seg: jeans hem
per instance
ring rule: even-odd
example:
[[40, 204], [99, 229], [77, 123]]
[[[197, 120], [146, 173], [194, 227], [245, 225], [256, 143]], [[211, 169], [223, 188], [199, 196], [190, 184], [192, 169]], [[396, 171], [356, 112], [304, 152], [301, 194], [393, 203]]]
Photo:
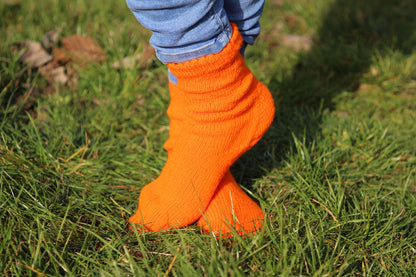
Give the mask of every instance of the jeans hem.
[[177, 53], [165, 53], [159, 50], [156, 51], [156, 55], [162, 63], [166, 64], [169, 63], [178, 63], [187, 61], [209, 55], [218, 53], [226, 46], [230, 39], [232, 34], [232, 28], [229, 22], [225, 27], [223, 31], [213, 41], [206, 44], [196, 49], [192, 49], [185, 51]]

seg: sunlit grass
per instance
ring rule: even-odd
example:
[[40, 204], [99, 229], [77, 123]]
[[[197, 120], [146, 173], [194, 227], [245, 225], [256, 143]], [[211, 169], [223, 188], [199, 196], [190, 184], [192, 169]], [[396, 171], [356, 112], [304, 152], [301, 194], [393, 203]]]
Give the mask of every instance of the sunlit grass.
[[[412, 276], [416, 274], [416, 110], [416, 35], [415, 4], [412, 0], [398, 1], [282, 1], [267, 2], [262, 20], [263, 31], [254, 47], [249, 47], [246, 55], [247, 63], [259, 79], [266, 83], [274, 95], [277, 107], [276, 119], [265, 137], [232, 167], [233, 175], [260, 204], [267, 215], [266, 232], [244, 238], [216, 239], [193, 226], [170, 233], [143, 233], [128, 229], [126, 221], [135, 210], [140, 189], [158, 176], [167, 158], [162, 145], [166, 139], [169, 122], [166, 112], [169, 101], [166, 68], [154, 58], [145, 69], [138, 65], [130, 69], [115, 70], [111, 63], [141, 51], [150, 34], [140, 26], [123, 2], [79, 1], [68, 3], [51, 0], [37, 1], [8, 1], [0, 6], [0, 136], [0, 274], [8, 276], [100, 275], [109, 276], [129, 275], [146, 276], [270, 276], [274, 275], [341, 276]], [[77, 88], [59, 87], [51, 93], [44, 91], [46, 83], [36, 70], [21, 64], [12, 48], [14, 43], [26, 39], [40, 41], [45, 32], [62, 27], [62, 36], [77, 34], [94, 37], [107, 54], [105, 62], [77, 69], [80, 76]], [[313, 42], [309, 49], [299, 51], [280, 43], [282, 34], [308, 35]], [[34, 100], [29, 98], [31, 88], [40, 91]]]

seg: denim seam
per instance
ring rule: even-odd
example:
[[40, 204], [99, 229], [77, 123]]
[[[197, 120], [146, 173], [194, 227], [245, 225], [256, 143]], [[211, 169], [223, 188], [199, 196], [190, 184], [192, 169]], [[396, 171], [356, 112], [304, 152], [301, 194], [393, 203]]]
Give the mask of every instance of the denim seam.
[[221, 19], [219, 15], [219, 13], [216, 9], [216, 7], [214, 4], [213, 7], [212, 11], [210, 11], [217, 20], [221, 25], [221, 32], [222, 34], [225, 30], [225, 24]]

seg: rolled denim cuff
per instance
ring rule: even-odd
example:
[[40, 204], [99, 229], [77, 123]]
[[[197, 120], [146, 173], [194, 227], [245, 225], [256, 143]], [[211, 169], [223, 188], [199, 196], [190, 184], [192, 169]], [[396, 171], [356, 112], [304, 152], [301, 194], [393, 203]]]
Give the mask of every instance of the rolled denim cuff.
[[156, 49], [156, 55], [162, 63], [166, 64], [169, 63], [178, 63], [187, 61], [205, 56], [212, 54], [218, 53], [226, 46], [230, 39], [232, 34], [232, 29], [230, 24], [227, 24], [219, 35], [213, 39], [205, 42], [201, 45], [197, 47], [193, 45], [187, 49], [182, 47], [179, 51], [175, 52], [175, 49], [169, 49], [172, 50], [168, 53], [164, 52], [163, 49]]

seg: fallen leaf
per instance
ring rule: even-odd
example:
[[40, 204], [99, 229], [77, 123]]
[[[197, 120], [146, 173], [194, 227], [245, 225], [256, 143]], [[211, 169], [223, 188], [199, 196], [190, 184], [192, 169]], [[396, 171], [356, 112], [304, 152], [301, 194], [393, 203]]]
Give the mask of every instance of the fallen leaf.
[[63, 49], [59, 47], [53, 47], [52, 52], [54, 60], [55, 63], [60, 64], [65, 64], [69, 62], [70, 62], [71, 59], [67, 52]]
[[21, 56], [19, 60], [24, 63], [27, 63], [30, 67], [35, 68], [37, 68], [49, 62], [54, 58], [50, 55], [43, 49], [41, 44], [35, 41], [27, 40], [24, 41], [19, 43], [17, 43], [17, 45], [20, 49], [24, 49], [24, 53]]
[[65, 67], [61, 66], [57, 66], [52, 63], [50, 63], [46, 65], [40, 68], [39, 67], [39, 72], [41, 76], [42, 76], [50, 83], [56, 83], [64, 85], [68, 82], [69, 79], [65, 72]]
[[307, 51], [312, 47], [313, 43], [312, 37], [309, 35], [304, 35], [286, 34], [282, 34], [281, 37], [280, 43], [284, 46], [291, 48], [296, 51]]
[[[74, 68], [73, 63], [71, 60], [71, 58], [66, 50], [62, 48], [58, 47], [53, 47], [52, 53], [53, 53], [54, 60], [51, 62], [53, 63], [55, 67], [60, 66], [65, 66], [65, 73], [68, 79], [66, 82], [64, 82], [67, 86], [72, 87], [77, 87], [78, 83], [79, 75], [78, 71]], [[63, 77], [58, 79], [64, 81]], [[61, 83], [63, 82], [59, 81], [57, 82], [63, 84]]]
[[83, 66], [87, 63], [101, 62], [105, 60], [105, 54], [101, 48], [99, 47], [98, 43], [94, 38], [77, 35], [72, 35], [62, 39], [62, 43], [64, 47], [68, 52], [72, 60], [73, 60], [78, 64]]
[[52, 47], [56, 45], [58, 41], [58, 39], [62, 29], [60, 28], [58, 28], [58, 29], [50, 31], [45, 34], [42, 39], [42, 43], [45, 49], [49, 50], [53, 48]]
[[150, 46], [150, 44], [145, 44], [142, 52], [134, 56], [129, 56], [124, 58], [120, 61], [117, 61], [112, 64], [112, 68], [119, 69], [123, 68], [130, 69], [134, 67], [135, 65], [140, 64], [140, 68], [144, 68], [150, 64], [154, 55], [155, 51], [154, 51], [153, 47]]

